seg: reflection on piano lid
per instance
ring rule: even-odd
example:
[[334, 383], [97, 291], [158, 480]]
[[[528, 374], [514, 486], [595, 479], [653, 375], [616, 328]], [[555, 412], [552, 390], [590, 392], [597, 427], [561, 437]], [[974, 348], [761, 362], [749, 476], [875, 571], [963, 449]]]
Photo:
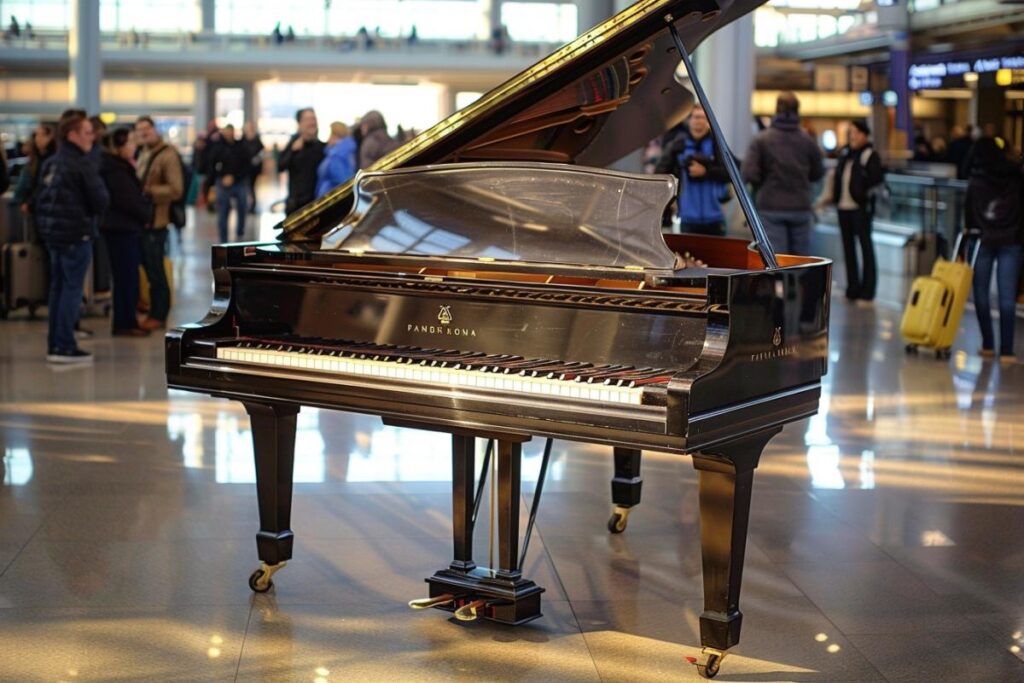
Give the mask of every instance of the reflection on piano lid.
[[367, 254], [525, 263], [573, 265], [583, 269], [623, 269], [668, 274], [674, 267], [674, 253], [666, 246], [660, 226], [663, 209], [675, 194], [676, 181], [666, 176], [639, 175], [554, 164], [493, 162], [448, 165], [361, 174], [357, 182], [356, 203], [340, 229], [324, 239], [323, 247], [359, 256]]
[[[673, 19], [688, 50], [692, 50], [709, 34], [758, 7], [765, 0], [638, 0], [635, 4], [519, 74], [374, 163], [368, 171], [469, 161], [516, 161], [577, 164], [595, 167], [608, 167], [682, 121], [694, 102], [694, 94], [674, 79], [679, 57], [669, 32], [667, 18]], [[354, 203], [352, 180], [288, 216], [280, 225], [285, 242], [318, 239], [339, 225]]]

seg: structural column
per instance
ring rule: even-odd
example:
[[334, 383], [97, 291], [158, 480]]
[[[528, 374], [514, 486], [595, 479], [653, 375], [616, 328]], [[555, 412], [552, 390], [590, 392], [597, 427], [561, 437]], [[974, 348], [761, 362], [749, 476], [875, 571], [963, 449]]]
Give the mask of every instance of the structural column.
[[577, 7], [577, 33], [581, 34], [600, 23], [611, 17], [615, 12], [616, 3], [612, 0], [574, 0]]
[[753, 134], [753, 124], [751, 100], [755, 85], [755, 55], [753, 14], [749, 14], [716, 31], [694, 51], [695, 68], [728, 143], [734, 154], [741, 159], [745, 155]]
[[100, 50], [101, 46], [99, 2], [95, 0], [71, 0], [70, 15], [71, 21], [68, 46], [69, 56], [69, 100], [74, 107], [84, 109], [92, 116], [100, 111], [100, 95], [101, 73]]
[[216, 0], [196, 0], [198, 4], [199, 16], [200, 21], [198, 22], [202, 32], [211, 34], [215, 32], [215, 14]]

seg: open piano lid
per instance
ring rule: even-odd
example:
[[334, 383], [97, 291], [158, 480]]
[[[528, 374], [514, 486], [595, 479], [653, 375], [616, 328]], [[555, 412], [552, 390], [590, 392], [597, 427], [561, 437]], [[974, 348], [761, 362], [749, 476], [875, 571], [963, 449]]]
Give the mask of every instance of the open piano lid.
[[[680, 59], [669, 34], [667, 18], [672, 17], [687, 49], [692, 51], [710, 33], [757, 8], [764, 0], [641, 0], [593, 29], [385, 156], [370, 167], [372, 171], [458, 162], [501, 161], [568, 163], [605, 168], [681, 122], [693, 104], [694, 95], [673, 78]], [[290, 215], [279, 225], [284, 241], [319, 239], [345, 219], [353, 203], [352, 180]]]

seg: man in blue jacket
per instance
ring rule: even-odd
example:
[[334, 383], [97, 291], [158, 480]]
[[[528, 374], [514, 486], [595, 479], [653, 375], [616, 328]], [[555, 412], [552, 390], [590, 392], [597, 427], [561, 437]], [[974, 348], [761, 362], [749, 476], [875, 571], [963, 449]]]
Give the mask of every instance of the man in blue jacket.
[[80, 312], [85, 278], [91, 259], [97, 220], [109, 205], [109, 196], [96, 167], [88, 155], [93, 146], [95, 135], [90, 121], [80, 112], [74, 112], [62, 118], [58, 128], [58, 150], [41, 168], [35, 216], [39, 234], [48, 249], [50, 260], [50, 285], [48, 305], [49, 330], [47, 360], [54, 363], [75, 363], [92, 361], [92, 355], [78, 348], [73, 331]]
[[709, 123], [703, 108], [696, 106], [688, 118], [688, 132], [681, 132], [669, 145], [657, 164], [656, 173], [669, 173], [679, 179], [678, 214], [682, 232], [712, 235], [724, 235], [724, 216], [721, 205], [728, 197], [728, 174], [718, 148], [714, 142]]

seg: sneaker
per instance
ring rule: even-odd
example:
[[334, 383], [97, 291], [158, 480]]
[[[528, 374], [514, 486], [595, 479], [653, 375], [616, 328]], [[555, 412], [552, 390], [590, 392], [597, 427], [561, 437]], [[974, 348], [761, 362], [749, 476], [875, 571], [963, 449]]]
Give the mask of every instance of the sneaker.
[[1009, 354], [1007, 355], [1000, 355], [999, 360], [1000, 364], [1005, 365], [1011, 365], [1017, 363], [1017, 359], [1015, 355]]
[[993, 349], [981, 348], [978, 353], [980, 357], [984, 359], [995, 359], [995, 353]]
[[94, 337], [94, 332], [86, 328], [79, 327], [74, 330], [74, 336], [76, 340], [85, 340], [90, 339]]
[[93, 361], [93, 354], [79, 349], [75, 349], [70, 351], [59, 351], [55, 350], [47, 354], [46, 358], [47, 362], [63, 364], [84, 363]]
[[140, 327], [144, 330], [150, 331], [165, 328], [166, 324], [165, 321], [158, 320], [153, 318], [147, 318], [140, 323]]

